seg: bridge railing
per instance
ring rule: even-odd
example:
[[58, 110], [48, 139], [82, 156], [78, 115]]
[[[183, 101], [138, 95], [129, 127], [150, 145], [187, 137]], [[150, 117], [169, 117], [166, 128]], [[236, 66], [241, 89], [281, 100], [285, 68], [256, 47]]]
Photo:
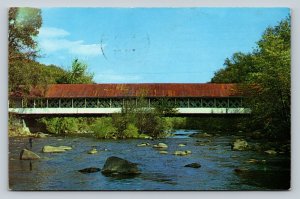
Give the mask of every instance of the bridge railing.
[[120, 108], [124, 107], [128, 105], [133, 106], [139, 106], [151, 107], [164, 106], [176, 108], [243, 108], [243, 101], [242, 97], [231, 97], [229, 98], [145, 98], [142, 102], [137, 98], [46, 98], [24, 99], [19, 98], [17, 99], [11, 99], [9, 102], [9, 107], [12, 108]]

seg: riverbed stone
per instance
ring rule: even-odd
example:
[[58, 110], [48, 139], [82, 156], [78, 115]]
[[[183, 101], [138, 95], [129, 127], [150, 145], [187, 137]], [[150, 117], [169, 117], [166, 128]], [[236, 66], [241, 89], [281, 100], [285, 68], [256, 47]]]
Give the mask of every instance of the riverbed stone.
[[88, 167], [90, 168], [86, 168], [84, 169], [78, 170], [79, 172], [87, 174], [85, 173], [92, 173], [101, 171], [101, 169], [100, 168], [92, 167]]
[[102, 169], [101, 173], [108, 176], [125, 175], [136, 175], [141, 173], [137, 166], [137, 164], [121, 158], [114, 156], [110, 156], [106, 161]]
[[258, 163], [260, 161], [256, 159], [250, 159], [245, 161], [247, 163]]
[[202, 166], [198, 163], [190, 163], [192, 164], [188, 164], [183, 167], [198, 168], [199, 168]]
[[159, 151], [160, 154], [168, 154], [168, 151]]
[[212, 134], [204, 133], [194, 133], [190, 135], [189, 136], [189, 137], [202, 138], [214, 137], [213, 136]]
[[268, 150], [264, 151], [264, 152], [270, 155], [276, 155], [278, 153], [274, 150]]
[[98, 153], [97, 149], [95, 148], [91, 149], [89, 152], [88, 150], [88, 154], [94, 154]]
[[153, 145], [154, 148], [168, 148], [168, 145], [164, 143], [158, 143], [157, 145]]
[[47, 138], [48, 136], [49, 135], [41, 132], [39, 132], [35, 134], [35, 137], [38, 138]]
[[29, 150], [25, 149], [23, 149], [20, 154], [20, 160], [33, 160], [40, 159], [40, 156], [39, 156], [35, 153]]
[[183, 147], [187, 145], [185, 144], [178, 144], [179, 147]]
[[150, 144], [148, 143], [143, 143], [136, 145], [139, 147], [150, 146]]
[[247, 141], [243, 139], [237, 139], [237, 141], [236, 139], [232, 145], [232, 150], [236, 150], [240, 151], [247, 150], [249, 147]]
[[175, 150], [174, 155], [181, 156], [185, 156], [191, 154], [191, 151], [187, 150], [185, 151], [176, 151]]
[[72, 150], [72, 147], [66, 146], [58, 146], [58, 147], [46, 145], [46, 146], [43, 147], [42, 151], [45, 153], [59, 153], [64, 152], [68, 150]]

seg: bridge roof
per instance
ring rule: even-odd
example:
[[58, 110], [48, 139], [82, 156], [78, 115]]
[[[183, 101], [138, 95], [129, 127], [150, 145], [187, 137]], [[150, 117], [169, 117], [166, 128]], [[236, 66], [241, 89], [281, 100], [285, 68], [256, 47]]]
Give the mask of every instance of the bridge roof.
[[139, 84], [57, 84], [49, 85], [46, 91], [41, 94], [42, 92], [34, 88], [31, 92], [30, 97], [62, 98], [104, 98], [127, 97], [138, 97], [142, 96], [147, 97], [230, 97], [239, 96], [237, 86], [236, 84], [224, 84], [202, 83], [143, 83]]

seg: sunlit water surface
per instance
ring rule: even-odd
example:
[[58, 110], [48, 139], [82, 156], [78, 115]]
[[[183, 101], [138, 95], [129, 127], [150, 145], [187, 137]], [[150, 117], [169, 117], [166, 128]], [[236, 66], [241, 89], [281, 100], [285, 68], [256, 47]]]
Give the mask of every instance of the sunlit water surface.
[[[253, 151], [231, 151], [230, 143], [236, 138], [233, 136], [215, 136], [211, 138], [191, 138], [186, 136], [197, 131], [176, 130], [174, 137], [160, 140], [144, 140], [140, 139], [120, 140], [99, 140], [91, 138], [77, 137], [66, 138], [62, 137], [34, 138], [32, 150], [42, 157], [40, 160], [29, 161], [19, 160], [19, 153], [23, 148], [28, 147], [28, 138], [10, 138], [9, 155], [9, 181], [10, 189], [15, 190], [267, 190], [288, 189], [290, 176], [289, 159], [286, 155], [270, 155]], [[105, 177], [101, 172], [85, 174], [78, 172], [78, 170], [89, 167], [95, 167], [102, 168], [106, 159], [111, 156], [117, 156], [128, 160], [137, 163], [142, 173], [134, 178], [123, 178]], [[63, 153], [44, 153], [40, 150], [46, 145], [61, 146], [59, 145], [72, 146], [74, 149]], [[136, 145], [144, 142], [148, 142], [152, 145], [161, 142], [165, 143], [169, 146], [167, 150], [169, 154], [160, 154], [158, 150], [150, 146], [144, 147], [137, 147]], [[177, 150], [191, 150], [192, 154], [185, 156], [176, 156], [172, 154]], [[194, 168], [183, 167], [187, 164], [196, 162], [201, 164], [201, 168], [196, 169]], [[100, 153], [91, 155], [86, 152], [93, 148], [97, 148]], [[250, 159], [255, 159], [260, 160], [260, 163], [246, 163]], [[239, 172], [233, 171], [237, 168], [246, 168], [247, 172]], [[184, 143], [187, 146], [181, 147], [177, 146]], [[263, 164], [261, 160], [267, 160]]]

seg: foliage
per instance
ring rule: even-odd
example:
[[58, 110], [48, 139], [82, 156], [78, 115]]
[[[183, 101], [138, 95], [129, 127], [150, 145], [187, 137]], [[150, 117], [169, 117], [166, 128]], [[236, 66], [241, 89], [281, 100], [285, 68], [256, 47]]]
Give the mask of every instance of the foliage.
[[59, 81], [66, 73], [64, 70], [54, 65], [49, 65], [49, 66], [30, 60], [18, 60], [10, 64], [9, 71], [9, 90], [11, 91], [15, 91], [20, 89], [20, 85], [23, 85], [22, 90], [26, 93], [28, 93], [31, 87], [40, 87], [40, 89], [46, 89], [47, 85], [50, 84], [59, 83]]
[[129, 123], [124, 131], [124, 138], [137, 138], [139, 137], [138, 128], [133, 124]]
[[39, 122], [45, 125], [48, 132], [55, 134], [67, 134], [74, 133], [78, 131], [78, 125], [77, 120], [76, 118], [68, 117], [57, 117], [53, 118], [43, 118], [39, 119]]
[[68, 71], [67, 71], [66, 75], [59, 80], [59, 83], [76, 84], [80, 84], [93, 83], [93, 74], [88, 73], [87, 70], [88, 66], [84, 63], [78, 60], [79, 59], [74, 59], [72, 63], [71, 69]]
[[117, 131], [117, 129], [113, 126], [112, 122], [112, 118], [108, 118], [104, 117], [103, 118], [99, 118], [95, 119], [94, 124], [91, 125], [90, 128], [94, 133], [94, 135], [98, 138], [110, 138], [114, 137], [114, 136]]
[[38, 55], [37, 44], [35, 38], [38, 34], [42, 23], [41, 10], [36, 8], [15, 8], [13, 7], [9, 9], [8, 18], [8, 24], [9, 28], [8, 33], [8, 49], [9, 71], [9, 89], [10, 91], [18, 89], [18, 86], [21, 84], [28, 90], [29, 85], [38, 81], [35, 77], [40, 71], [37, 63], [33, 61]]
[[8, 18], [8, 23], [9, 27], [8, 34], [9, 35], [8, 39], [9, 49], [9, 63], [17, 60], [27, 59], [31, 60], [37, 57], [37, 42], [35, 39], [39, 32], [39, 30], [42, 24], [41, 10], [37, 8], [19, 8], [13, 7], [9, 9]]
[[264, 131], [276, 138], [285, 138], [289, 139], [290, 133], [290, 115], [291, 79], [290, 75], [291, 69], [291, 56], [290, 51], [291, 47], [290, 32], [291, 25], [290, 22], [290, 18], [287, 18], [274, 27], [268, 27], [257, 44], [257, 48], [250, 54], [244, 54], [240, 53], [234, 54], [231, 60], [227, 59], [225, 62], [225, 68], [218, 71], [212, 79], [212, 82], [225, 83], [230, 82], [241, 83], [243, 88], [244, 94], [248, 96], [246, 102], [253, 112], [251, 119], [246, 122], [245, 125], [254, 125], [258, 127], [262, 127]]

